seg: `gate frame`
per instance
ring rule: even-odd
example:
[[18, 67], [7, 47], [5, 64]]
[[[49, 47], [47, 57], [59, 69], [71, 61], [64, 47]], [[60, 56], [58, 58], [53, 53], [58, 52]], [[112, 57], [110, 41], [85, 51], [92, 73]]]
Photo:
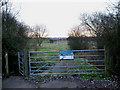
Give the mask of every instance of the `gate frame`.
[[[48, 52], [59, 52], [59, 51], [29, 51], [29, 75], [36, 75], [36, 74], [33, 74], [31, 73], [31, 58], [33, 58], [33, 57], [30, 56], [31, 53], [48, 53]], [[89, 51], [104, 51], [104, 49], [93, 49], [93, 50], [70, 50], [74, 52], [82, 52], [82, 51], [88, 51], [89, 52]], [[57, 75], [57, 74], [61, 74], [62, 75], [62, 74], [89, 74], [89, 73], [47, 73], [48, 76], [50, 74], [51, 75], [51, 74], [56, 74]], [[49, 57], [57, 57], [51, 60], [52, 61], [58, 57], [60, 56], [42, 56], [42, 57], [34, 57], [34, 58], [45, 58], [45, 57], [48, 57], [49, 58]], [[80, 57], [89, 57], [89, 56], [104, 56], [105, 57], [104, 55], [79, 55]], [[36, 71], [39, 70], [42, 67], [46, 66], [49, 62], [39, 68]], [[104, 74], [105, 73], [105, 68], [104, 68], [104, 72], [103, 73], [95, 73], [95, 74]], [[37, 74], [37, 75], [43, 75], [43, 74], [46, 75], [46, 73], [39, 73], [39, 74]], [[74, 55], [76, 58], [78, 55]], [[105, 66], [105, 63], [104, 63], [104, 65], [101, 66]], [[104, 61], [102, 60], [103, 62], [105, 62], [105, 60]], [[97, 60], [94, 60], [94, 61], [97, 61]], [[94, 66], [93, 64], [92, 66]], [[91, 74], [93, 74], [92, 72]], [[100, 69], [97, 69], [100, 70]], [[104, 59], [105, 59], [105, 58]], [[68, 66], [67, 66], [68, 67]]]

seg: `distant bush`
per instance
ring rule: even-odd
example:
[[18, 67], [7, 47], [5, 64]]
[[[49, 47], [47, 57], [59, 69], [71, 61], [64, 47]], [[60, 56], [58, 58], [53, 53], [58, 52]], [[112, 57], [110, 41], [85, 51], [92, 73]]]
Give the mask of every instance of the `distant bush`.
[[82, 37], [68, 37], [68, 44], [70, 47], [70, 49], [76, 50], [79, 49], [77, 50], [82, 49], [88, 49], [89, 48], [88, 41], [86, 38]]
[[51, 44], [52, 43], [55, 41], [51, 39], [49, 40]]

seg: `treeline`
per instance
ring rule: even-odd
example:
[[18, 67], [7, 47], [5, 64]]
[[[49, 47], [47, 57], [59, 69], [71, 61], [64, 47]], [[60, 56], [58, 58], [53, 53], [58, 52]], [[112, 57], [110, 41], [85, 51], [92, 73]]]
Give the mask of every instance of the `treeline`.
[[[5, 76], [6, 78], [7, 74], [11, 73], [15, 73], [17, 74], [19, 70], [18, 69], [18, 52], [23, 52], [27, 50], [28, 51], [30, 47], [29, 40], [32, 38], [36, 39], [35, 42], [36, 46], [34, 47], [41, 46], [42, 42], [43, 42], [44, 38], [46, 38], [48, 34], [46, 31], [46, 26], [44, 25], [37, 25], [33, 27], [31, 27], [18, 20], [17, 21], [17, 16], [19, 13], [18, 11], [14, 11], [13, 13], [11, 6], [12, 8], [11, 4], [12, 5], [9, 1], [4, 0], [0, 1], [1, 8], [2, 20], [2, 65], [3, 77]], [[8, 70], [5, 69], [7, 69], [6, 67], [8, 66], [9, 71], [10, 72], [7, 72]], [[7, 57], [8, 59], [5, 58]], [[9, 56], [6, 56], [7, 55]]]
[[[108, 11], [107, 9], [107, 13], [98, 12], [91, 14], [93, 15], [83, 14], [83, 15], [81, 19], [82, 20], [82, 24], [85, 28], [83, 29], [88, 31], [96, 37], [97, 48], [99, 49], [104, 48], [105, 50], [105, 62], [106, 68], [105, 66], [106, 76], [114, 75], [112, 74], [120, 76], [120, 2], [115, 3], [117, 4], [112, 4], [112, 9], [111, 7]], [[81, 38], [72, 38], [75, 37], [85, 37], [80, 33], [82, 33], [82, 29], [79, 28], [72, 30], [71, 31], [69, 34], [69, 44], [74, 50], [74, 46], [79, 48], [75, 48], [76, 49], [87, 49], [88, 41], [88, 40]], [[78, 46], [75, 46], [76, 45]]]
[[[18, 60], [17, 56], [18, 58], [17, 53], [19, 51], [24, 51], [22, 50], [26, 47], [28, 38], [27, 35], [28, 27], [24, 24], [20, 22], [16, 19], [16, 15], [11, 12], [10, 9], [9, 3], [5, 1], [1, 1], [2, 7], [1, 6], [2, 10], [2, 13], [1, 11], [2, 15], [2, 67], [3, 77], [10, 72], [18, 72]], [[8, 59], [9, 72], [7, 74], [6, 69], [6, 63], [7, 63], [5, 59], [5, 55], [9, 55], [8, 56], [9, 61]]]

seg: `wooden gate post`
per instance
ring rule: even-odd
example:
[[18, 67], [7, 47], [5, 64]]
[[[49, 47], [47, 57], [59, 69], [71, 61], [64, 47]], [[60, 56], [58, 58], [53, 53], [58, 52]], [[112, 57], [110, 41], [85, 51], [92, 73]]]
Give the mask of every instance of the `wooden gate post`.
[[28, 51], [26, 48], [24, 51], [24, 65], [25, 67], [24, 72], [24, 76], [28, 76], [28, 53], [27, 55]]

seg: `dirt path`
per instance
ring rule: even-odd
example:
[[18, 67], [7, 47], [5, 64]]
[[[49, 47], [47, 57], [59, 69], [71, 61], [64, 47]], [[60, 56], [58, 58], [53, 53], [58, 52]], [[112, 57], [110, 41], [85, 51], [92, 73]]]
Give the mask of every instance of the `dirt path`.
[[3, 81], [3, 88], [117, 88], [117, 86], [116, 82], [105, 79], [101, 80], [93, 80], [83, 79], [80, 77], [66, 77], [68, 78], [64, 77], [51, 77], [46, 79], [46, 77], [42, 82], [38, 82], [39, 78], [38, 80], [36, 79], [23, 79], [22, 77], [18, 76], [12, 76], [4, 80]]
[[35, 85], [23, 79], [22, 77], [18, 76], [11, 76], [8, 78], [4, 79], [2, 85], [3, 83], [2, 87], [3, 86], [2, 88], [35, 88]]
[[[58, 70], [62, 70], [67, 68], [61, 67], [54, 67], [52, 69], [54, 74], [55, 73], [64, 73], [64, 71], [56, 71]], [[57, 62], [55, 66], [66, 66], [66, 63], [64, 62], [59, 62], [58, 64]]]
[[74, 82], [65, 81], [59, 80], [53, 80], [55, 81], [51, 81], [49, 82], [44, 84], [40, 84], [39, 87], [42, 88], [76, 88], [77, 86], [78, 85]]
[[46, 83], [42, 82], [44, 83], [38, 83], [37, 81], [33, 80], [26, 80], [19, 76], [10, 76], [10, 77], [3, 80], [3, 88], [40, 88], [38, 87], [43, 88], [63, 88], [67, 87], [72, 88], [76, 88], [77, 86], [78, 85], [74, 82], [67, 81], [57, 80], [49, 81]]

